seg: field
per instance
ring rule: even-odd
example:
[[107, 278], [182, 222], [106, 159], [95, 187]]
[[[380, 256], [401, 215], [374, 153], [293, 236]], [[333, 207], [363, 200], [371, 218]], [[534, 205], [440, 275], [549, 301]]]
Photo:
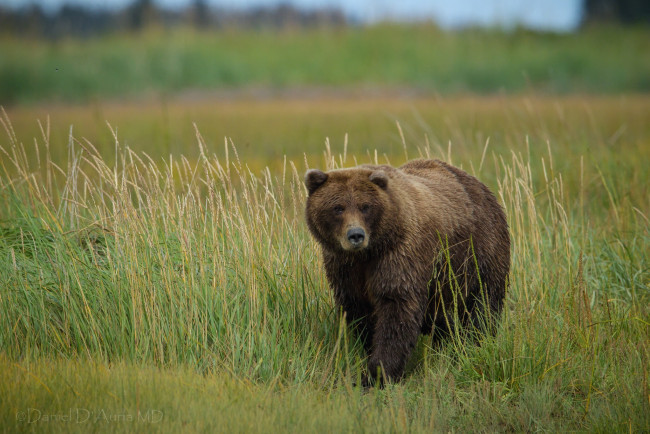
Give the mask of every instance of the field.
[[[359, 89], [347, 78], [337, 90], [313, 87], [269, 91], [257, 87], [139, 98], [36, 102], [27, 92], [14, 98], [29, 102], [7, 106], [1, 116], [0, 160], [0, 432], [104, 432], [253, 432], [298, 431], [422, 432], [569, 431], [642, 432], [650, 430], [649, 368], [650, 296], [650, 97], [637, 87], [615, 94], [500, 93], [439, 95], [399, 88]], [[498, 333], [474, 345], [453, 338], [439, 350], [430, 347], [430, 337], [422, 336], [403, 382], [365, 393], [354, 385], [363, 371], [365, 354], [337, 317], [316, 248], [302, 217], [305, 198], [302, 176], [308, 167], [326, 168], [375, 161], [397, 164], [419, 156], [442, 158], [474, 174], [495, 191], [507, 214], [513, 241], [511, 283]]]
[[182, 30], [152, 29], [138, 36], [117, 34], [88, 40], [61, 39], [45, 42], [41, 40], [17, 40], [0, 35], [0, 100], [4, 103], [35, 103], [44, 99], [64, 101], [113, 98], [145, 93], [169, 95], [189, 89], [248, 87], [270, 89], [317, 86], [330, 88], [381, 89], [388, 87], [415, 89], [446, 94], [465, 92], [482, 93], [535, 91], [549, 93], [570, 93], [581, 92], [614, 93], [650, 90], [650, 31], [646, 28], [596, 27], [584, 29], [576, 34], [542, 34], [524, 31], [500, 32], [470, 29], [462, 32], [444, 32], [431, 25], [378, 25], [369, 27], [320, 28], [311, 30], [289, 29], [281, 31], [227, 29], [217, 33]]

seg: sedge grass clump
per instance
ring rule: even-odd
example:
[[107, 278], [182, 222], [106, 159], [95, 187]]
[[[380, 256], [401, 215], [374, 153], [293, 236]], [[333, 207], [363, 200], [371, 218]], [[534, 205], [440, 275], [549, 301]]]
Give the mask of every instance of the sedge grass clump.
[[64, 169], [47, 159], [48, 141], [44, 135], [45, 157], [35, 169], [25, 164], [25, 148], [14, 142], [4, 152], [2, 188], [5, 208], [2, 218], [3, 279], [6, 292], [2, 300], [4, 349], [11, 358], [38, 357], [59, 354], [170, 365], [189, 362], [204, 370], [221, 369], [249, 378], [268, 380], [279, 378], [298, 382], [322, 377], [322, 373], [296, 365], [310, 356], [327, 364], [339, 336], [320, 273], [314, 273], [317, 257], [301, 227], [302, 183], [293, 164], [287, 163], [281, 177], [275, 180], [267, 169], [258, 179], [239, 160], [224, 162], [204, 154], [195, 162], [171, 157], [160, 164], [116, 143], [118, 157], [114, 166], [109, 168], [90, 143], [70, 138], [69, 163]]
[[[495, 336], [481, 336], [477, 345], [454, 335], [440, 348], [431, 348], [429, 338], [422, 337], [404, 382], [363, 395], [353, 385], [360, 377], [364, 363], [360, 342], [347, 333], [329, 295], [314, 243], [309, 238], [302, 218], [305, 195], [301, 173], [305, 168], [286, 160], [278, 173], [249, 171], [229, 141], [221, 158], [209, 153], [198, 132], [198, 159], [171, 156], [158, 160], [121, 145], [115, 133], [115, 162], [109, 165], [90, 142], [70, 135], [67, 164], [59, 165], [50, 159], [48, 124], [32, 149], [17, 141], [7, 117], [2, 118], [8, 136], [0, 144], [0, 367], [0, 378], [2, 426], [24, 429], [16, 415], [32, 401], [44, 412], [56, 413], [83, 404], [113, 409], [118, 396], [121, 407], [134, 413], [144, 400], [154, 409], [163, 407], [170, 427], [190, 425], [198, 430], [213, 427], [207, 420], [205, 400], [213, 399], [218, 408], [238, 416], [223, 419], [232, 430], [303, 427], [308, 429], [429, 431], [469, 430], [642, 430], [650, 426], [647, 384], [650, 271], [647, 266], [650, 247], [646, 204], [618, 198], [615, 189], [590, 187], [594, 201], [609, 206], [600, 214], [584, 215], [586, 184], [566, 184], [551, 147], [539, 163], [516, 151], [490, 156], [483, 150], [467, 166], [494, 177], [499, 200], [506, 210], [512, 238], [512, 268], [506, 304]], [[592, 179], [607, 187], [622, 176], [612, 163]], [[336, 159], [327, 147], [325, 167], [347, 164], [346, 151]], [[441, 149], [419, 148], [421, 156], [442, 155]], [[138, 382], [132, 376], [161, 379]]]

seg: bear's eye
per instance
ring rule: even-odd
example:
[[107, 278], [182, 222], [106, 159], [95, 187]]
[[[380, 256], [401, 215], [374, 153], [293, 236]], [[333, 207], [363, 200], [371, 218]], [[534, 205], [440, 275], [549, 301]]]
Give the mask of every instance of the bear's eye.
[[338, 205], [334, 207], [333, 210], [336, 215], [339, 215], [343, 213], [345, 207]]
[[368, 204], [365, 204], [360, 206], [360, 211], [364, 214], [365, 214], [369, 211], [370, 207]]

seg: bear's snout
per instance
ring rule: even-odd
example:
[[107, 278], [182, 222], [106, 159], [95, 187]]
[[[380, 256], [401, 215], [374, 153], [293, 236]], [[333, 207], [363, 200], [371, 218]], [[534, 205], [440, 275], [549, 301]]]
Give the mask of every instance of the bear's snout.
[[360, 227], [350, 228], [347, 232], [347, 238], [353, 248], [357, 248], [361, 246], [365, 240], [366, 236], [364, 229]]

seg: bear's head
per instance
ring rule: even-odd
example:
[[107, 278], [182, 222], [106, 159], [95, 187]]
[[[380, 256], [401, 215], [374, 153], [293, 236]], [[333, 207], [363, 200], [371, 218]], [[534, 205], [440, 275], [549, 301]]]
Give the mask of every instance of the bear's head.
[[365, 251], [370, 248], [377, 247], [386, 236], [385, 216], [393, 207], [389, 192], [389, 177], [382, 169], [355, 168], [353, 169], [343, 169], [326, 172], [314, 169], [308, 171], [305, 176], [305, 183], [308, 193], [306, 212], [306, 219], [310, 231], [319, 242], [332, 250], [343, 251], [353, 253]]

